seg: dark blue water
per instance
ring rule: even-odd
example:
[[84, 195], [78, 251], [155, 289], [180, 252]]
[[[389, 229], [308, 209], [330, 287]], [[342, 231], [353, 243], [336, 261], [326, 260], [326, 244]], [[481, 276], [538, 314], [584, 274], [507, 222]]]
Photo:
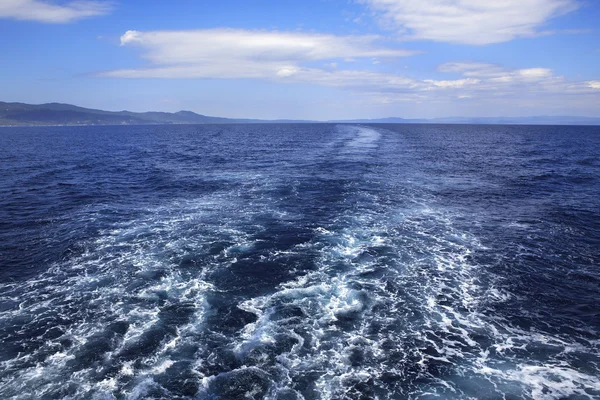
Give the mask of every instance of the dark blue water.
[[346, 125], [293, 125], [0, 128], [0, 398], [29, 399], [261, 399], [600, 399], [600, 127], [539, 127], [402, 125], [350, 126]]

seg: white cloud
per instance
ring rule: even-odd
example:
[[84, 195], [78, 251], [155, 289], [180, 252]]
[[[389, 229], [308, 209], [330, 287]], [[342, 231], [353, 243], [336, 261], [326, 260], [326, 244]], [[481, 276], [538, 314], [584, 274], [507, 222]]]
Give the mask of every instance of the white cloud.
[[378, 91], [411, 92], [416, 91], [425, 86], [425, 83], [403, 76], [362, 70], [340, 70], [326, 71], [318, 69], [304, 68], [295, 75], [290, 82], [315, 84], [325, 86], [353, 89], [360, 91]]
[[430, 80], [426, 80], [423, 82], [429, 83], [436, 87], [443, 88], [461, 88], [467, 85], [474, 85], [479, 83], [480, 81], [479, 79], [469, 78], [464, 79], [454, 80], [444, 80], [440, 81]]
[[75, 1], [60, 5], [49, 1], [33, 0], [0, 0], [0, 18], [8, 18], [49, 23], [68, 23], [79, 19], [107, 14], [111, 11], [112, 7], [110, 3], [106, 2], [81, 0], [82, 1]]
[[[145, 68], [120, 70], [105, 72], [102, 76], [134, 78], [238, 78], [283, 79], [294, 77], [298, 80], [302, 80], [302, 76], [314, 76], [317, 69], [306, 68], [306, 64], [318, 61], [331, 61], [340, 59], [385, 58], [408, 56], [417, 52], [407, 50], [380, 46], [381, 37], [375, 36], [340, 36], [310, 33], [267, 31], [255, 31], [236, 29], [208, 29], [188, 31], [159, 31], [149, 32], [127, 31], [121, 38], [121, 46], [136, 46], [143, 50], [142, 56], [151, 64]], [[334, 69], [337, 63], [328, 63]]]
[[133, 30], [128, 30], [125, 34], [121, 36], [120, 41], [121, 46], [123, 46], [128, 44], [137, 43], [141, 44], [142, 42], [141, 33], [137, 31]]
[[412, 55], [417, 52], [400, 49], [394, 49], [375, 45], [382, 38], [374, 35], [362, 36], [338, 36], [325, 34], [269, 31], [256, 31], [237, 29], [204, 29], [206, 30], [141, 32], [128, 30], [121, 38], [121, 45], [137, 45], [147, 50], [145, 57], [156, 64], [194, 63], [203, 62], [214, 57], [224, 57], [264, 62], [299, 61], [310, 61], [343, 58], [386, 57], [396, 57]]
[[[387, 59], [410, 55], [409, 51], [379, 45], [382, 39], [377, 36], [341, 36], [296, 32], [255, 31], [224, 29], [193, 31], [155, 32], [128, 31], [121, 38], [122, 45], [141, 49], [141, 56], [149, 63], [141, 68], [110, 71], [102, 73], [97, 76], [120, 78], [143, 78], [186, 79], [202, 78], [223, 79], [256, 79], [274, 82], [317, 85], [349, 90], [374, 104], [412, 103], [417, 104], [455, 104], [458, 98], [463, 106], [475, 107], [484, 104], [508, 104], [516, 109], [520, 106], [529, 107], [533, 104], [558, 108], [576, 103], [590, 104], [598, 100], [600, 81], [581, 82], [569, 80], [547, 68], [538, 67], [514, 69], [492, 64], [468, 62], [445, 63], [439, 66], [435, 79], [419, 79], [397, 73], [379, 72], [372, 64], [373, 59]], [[362, 62], [347, 64], [349, 59]], [[361, 71], [358, 66], [365, 66]]]
[[600, 81], [590, 81], [586, 82], [570, 80], [563, 76], [557, 75], [550, 69], [544, 68], [511, 69], [497, 65], [477, 63], [449, 63], [439, 66], [438, 71], [458, 74], [464, 79], [478, 79], [477, 85], [462, 86], [462, 94], [483, 99], [496, 99], [503, 98], [517, 102], [526, 98], [537, 104], [543, 104], [548, 101], [562, 99], [565, 104], [578, 99], [580, 100], [592, 96], [598, 101], [596, 89], [600, 89]]
[[[545, 68], [510, 69], [499, 65], [480, 63], [461, 62], [441, 64], [438, 68], [439, 73], [458, 75], [458, 79], [450, 80], [425, 80], [415, 82], [411, 89], [402, 91], [385, 91], [379, 88], [379, 92], [374, 91], [370, 93], [371, 101], [382, 103], [377, 97], [385, 100], [384, 104], [406, 104], [406, 102], [434, 106], [438, 109], [447, 108], [449, 113], [463, 114], [480, 108], [490, 115], [515, 114], [573, 113], [585, 110], [589, 113], [597, 113], [593, 106], [600, 101], [600, 81], [575, 81], [556, 74], [552, 70]], [[455, 100], [460, 99], [460, 104]]]
[[[433, 81], [419, 81], [400, 75], [363, 70], [352, 70], [342, 69], [332, 60], [349, 60], [391, 58], [411, 55], [416, 52], [377, 45], [381, 38], [377, 36], [340, 36], [299, 32], [253, 31], [234, 29], [210, 29], [189, 31], [162, 31], [150, 32], [128, 31], [121, 37], [121, 46], [134, 46], [143, 49], [142, 57], [151, 64], [143, 68], [117, 70], [100, 73], [101, 77], [182, 79], [199, 78], [238, 79], [258, 79], [294, 83], [303, 83], [363, 90], [402, 91], [441, 87], [448, 83]], [[310, 65], [320, 61], [327, 61], [324, 68], [317, 68]]]
[[473, 45], [482, 45], [509, 41], [518, 37], [529, 37], [550, 33], [537, 30], [552, 18], [573, 11], [579, 6], [576, 0], [415, 0], [357, 0], [369, 5], [382, 20], [390, 27], [397, 30], [402, 37]]
[[532, 68], [528, 69], [523, 69], [517, 70], [517, 73], [522, 77], [526, 79], [536, 80], [551, 77], [552, 73], [553, 72], [549, 69], [543, 68]]
[[482, 81], [493, 82], [498, 84], [519, 83], [529, 83], [542, 82], [558, 78], [552, 74], [552, 70], [545, 68], [508, 69], [498, 65], [479, 63], [464, 63], [446, 63], [439, 66], [438, 70], [442, 72], [458, 73], [464, 77], [477, 78]]
[[293, 75], [297, 73], [298, 71], [299, 70], [294, 67], [283, 67], [277, 72], [277, 76], [282, 77], [288, 77]]

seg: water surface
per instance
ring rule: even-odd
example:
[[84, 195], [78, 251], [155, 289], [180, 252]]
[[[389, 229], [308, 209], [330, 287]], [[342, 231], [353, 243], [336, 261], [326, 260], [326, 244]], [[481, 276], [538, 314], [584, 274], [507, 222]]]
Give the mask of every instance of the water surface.
[[158, 398], [239, 399], [588, 399], [600, 397], [600, 128], [430, 125], [280, 125], [0, 128], [0, 398], [136, 399]]

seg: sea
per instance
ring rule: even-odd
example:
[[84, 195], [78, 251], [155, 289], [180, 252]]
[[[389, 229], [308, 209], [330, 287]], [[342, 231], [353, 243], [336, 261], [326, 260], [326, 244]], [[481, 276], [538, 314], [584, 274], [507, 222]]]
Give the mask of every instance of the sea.
[[0, 399], [523, 399], [600, 399], [600, 127], [556, 126], [283, 124], [38, 127], [0, 128]]

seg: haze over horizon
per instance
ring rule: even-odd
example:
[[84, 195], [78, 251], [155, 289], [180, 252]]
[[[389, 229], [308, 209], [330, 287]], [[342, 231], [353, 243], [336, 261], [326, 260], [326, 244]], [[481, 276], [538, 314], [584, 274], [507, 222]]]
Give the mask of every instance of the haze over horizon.
[[213, 5], [181, 0], [176, 6], [157, 1], [132, 2], [13, 0], [0, 5], [0, 23], [4, 34], [0, 39], [3, 61], [0, 65], [0, 101], [31, 103], [59, 102], [106, 110], [167, 111], [189, 110], [206, 115], [235, 118], [331, 120], [392, 117], [415, 118], [563, 115], [600, 117], [600, 38], [596, 26], [600, 16], [600, 4], [581, 0], [507, 0], [501, 4], [472, 0], [359, 0], [353, 1], [311, 0], [300, 3], [223, 1]]

